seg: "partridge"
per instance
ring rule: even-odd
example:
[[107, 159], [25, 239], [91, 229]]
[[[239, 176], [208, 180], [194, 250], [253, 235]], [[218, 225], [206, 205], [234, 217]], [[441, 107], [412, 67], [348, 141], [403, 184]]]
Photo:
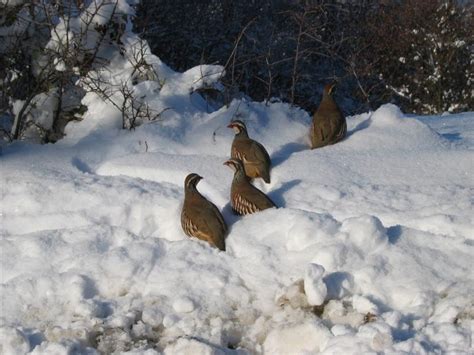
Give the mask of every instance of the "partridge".
[[250, 214], [277, 206], [261, 191], [252, 185], [246, 175], [241, 161], [237, 159], [230, 159], [223, 164], [231, 167], [234, 171], [234, 176], [231, 188], [231, 204], [232, 208], [237, 214], [242, 215]]
[[322, 147], [328, 145], [337, 143], [345, 137], [347, 130], [346, 120], [343, 115], [332, 96], [333, 90], [334, 92], [335, 83], [331, 84], [327, 84], [324, 88], [323, 97], [318, 109], [314, 114], [310, 132], [311, 144], [311, 149]]
[[270, 176], [271, 160], [267, 151], [260, 143], [250, 138], [249, 138], [246, 126], [241, 120], [236, 120], [231, 122], [228, 127], [234, 129], [235, 135], [231, 149], [231, 158], [241, 160], [244, 166], [246, 175], [251, 178], [262, 178], [266, 183], [270, 183]]
[[197, 183], [203, 178], [197, 174], [193, 173], [187, 176], [184, 183], [185, 195], [181, 215], [181, 222], [182, 228], [186, 235], [206, 241], [213, 246], [221, 250], [225, 250], [225, 236], [227, 233], [227, 226], [218, 208], [199, 193], [196, 187]]

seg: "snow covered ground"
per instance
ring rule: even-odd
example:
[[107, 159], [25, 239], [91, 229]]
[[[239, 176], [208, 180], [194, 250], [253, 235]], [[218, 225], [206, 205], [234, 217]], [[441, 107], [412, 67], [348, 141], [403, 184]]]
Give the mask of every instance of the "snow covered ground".
[[[195, 68], [182, 74], [172, 72], [156, 61], [157, 70], [168, 78], [163, 86], [147, 81], [135, 86], [157, 110], [169, 107], [158, 122], [145, 124], [130, 132], [122, 130], [119, 114], [90, 94], [84, 99], [90, 107], [84, 121], [68, 125], [66, 138], [53, 145], [36, 145], [19, 142], [3, 148], [1, 158], [1, 275], [0, 354], [87, 354], [121, 352], [132, 354], [235, 354], [258, 353], [278, 354], [445, 353], [467, 354], [473, 352], [474, 322], [474, 113], [428, 117], [406, 117], [394, 105], [385, 105], [374, 112], [348, 118], [348, 137], [339, 144], [312, 151], [308, 149], [307, 134], [310, 118], [305, 112], [276, 101], [268, 105], [240, 100], [213, 112], [198, 94], [188, 94], [206, 78], [215, 82], [216, 67]], [[264, 144], [273, 159], [272, 183], [254, 182], [280, 207], [242, 218], [232, 215], [229, 202], [232, 171], [222, 164], [229, 156], [233, 132], [225, 126], [236, 116], [247, 123], [250, 136]], [[224, 253], [200, 241], [188, 239], [179, 227], [184, 177], [192, 171], [205, 177], [197, 188], [221, 209], [230, 229]]]

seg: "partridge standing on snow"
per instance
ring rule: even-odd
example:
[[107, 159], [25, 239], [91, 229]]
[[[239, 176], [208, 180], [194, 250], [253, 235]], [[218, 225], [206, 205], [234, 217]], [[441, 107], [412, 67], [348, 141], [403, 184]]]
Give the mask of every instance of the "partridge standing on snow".
[[228, 127], [234, 129], [235, 135], [231, 149], [231, 157], [234, 159], [238, 159], [242, 161], [244, 166], [245, 172], [248, 177], [253, 178], [261, 177], [266, 183], [270, 183], [270, 174], [271, 160], [267, 151], [261, 144], [254, 140], [249, 138], [245, 124], [241, 120], [236, 120], [231, 122]]
[[261, 191], [252, 185], [246, 175], [241, 161], [237, 159], [230, 159], [223, 164], [231, 167], [234, 171], [234, 176], [231, 188], [231, 205], [234, 211], [235, 212], [240, 215], [245, 215], [250, 214], [277, 206]]
[[199, 193], [196, 187], [197, 183], [203, 178], [197, 174], [193, 173], [187, 176], [185, 180], [185, 196], [181, 216], [181, 223], [184, 233], [190, 237], [194, 237], [205, 241], [221, 250], [225, 250], [225, 236], [227, 232], [227, 226], [218, 208]]
[[310, 133], [311, 143], [311, 149], [322, 147], [328, 145], [337, 143], [345, 137], [347, 130], [346, 120], [343, 115], [332, 96], [333, 90], [334, 92], [335, 83], [325, 85], [322, 100], [317, 110], [314, 114]]

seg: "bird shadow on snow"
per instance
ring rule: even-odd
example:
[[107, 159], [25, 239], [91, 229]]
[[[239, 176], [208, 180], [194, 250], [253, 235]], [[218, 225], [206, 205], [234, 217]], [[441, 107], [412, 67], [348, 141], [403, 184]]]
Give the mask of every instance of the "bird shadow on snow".
[[332, 295], [336, 295], [335, 297], [340, 294], [344, 287], [345, 282], [354, 283], [353, 277], [350, 273], [346, 272], [342, 272], [336, 271], [338, 272], [333, 272], [327, 275], [323, 279], [326, 285], [328, 290], [328, 294]]
[[83, 173], [87, 173], [92, 174], [93, 172], [92, 168], [86, 163], [82, 160], [76, 157], [74, 157], [71, 161], [72, 165], [76, 168], [81, 172]]
[[294, 187], [301, 183], [302, 179], [294, 179], [284, 183], [278, 188], [268, 193], [268, 195], [273, 202], [278, 206], [276, 207], [286, 207], [285, 199], [283, 198], [284, 194], [290, 190]]
[[352, 130], [347, 133], [346, 139], [348, 138], [357, 132], [362, 130], [368, 128], [372, 122], [372, 121], [371, 117], [368, 117], [368, 118], [361, 122], [356, 125]]
[[241, 218], [241, 216], [237, 215], [233, 210], [231, 206], [230, 202], [224, 206], [222, 210], [222, 214], [226, 223], [229, 228]]
[[38, 345], [39, 345], [46, 340], [45, 336], [42, 333], [42, 332], [36, 329], [29, 328], [25, 328], [21, 330], [23, 331], [23, 332], [26, 336], [29, 342], [31, 349], [33, 349]]
[[392, 244], [396, 244], [400, 238], [402, 234], [402, 227], [399, 225], [393, 225], [395, 226], [388, 227], [386, 230], [389, 242]]
[[441, 136], [449, 141], [454, 142], [462, 140], [460, 133], [444, 133], [446, 134], [441, 134]]
[[278, 150], [272, 154], [271, 160], [272, 162], [272, 166], [275, 167], [281, 164], [287, 160], [292, 154], [306, 150], [310, 148], [306, 145], [301, 143], [296, 143], [292, 142], [284, 145]]
[[[286, 207], [286, 204], [283, 195], [291, 189], [301, 183], [302, 180], [298, 179], [295, 179], [284, 183], [278, 188], [268, 193], [268, 195], [272, 201], [276, 204], [277, 207]], [[240, 220], [242, 216], [237, 215], [233, 210], [231, 205], [229, 201], [222, 209], [222, 214], [229, 228], [235, 223]]]

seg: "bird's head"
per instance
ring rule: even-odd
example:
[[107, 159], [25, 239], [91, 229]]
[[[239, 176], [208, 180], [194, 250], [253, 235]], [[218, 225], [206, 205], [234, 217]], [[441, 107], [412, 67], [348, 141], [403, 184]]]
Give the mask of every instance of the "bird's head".
[[233, 129], [235, 134], [237, 135], [241, 133], [247, 133], [247, 129], [245, 123], [239, 120], [232, 120], [227, 127]]
[[333, 83], [326, 84], [324, 88], [324, 94], [329, 95], [327, 96], [332, 96], [336, 89], [336, 82], [331, 82]]
[[237, 159], [230, 159], [223, 163], [223, 165], [229, 166], [235, 173], [239, 172], [243, 172], [244, 170], [241, 160]]
[[203, 179], [201, 176], [195, 173], [190, 173], [185, 179], [185, 184], [184, 182], [185, 189], [196, 189], [196, 187], [199, 181]]

